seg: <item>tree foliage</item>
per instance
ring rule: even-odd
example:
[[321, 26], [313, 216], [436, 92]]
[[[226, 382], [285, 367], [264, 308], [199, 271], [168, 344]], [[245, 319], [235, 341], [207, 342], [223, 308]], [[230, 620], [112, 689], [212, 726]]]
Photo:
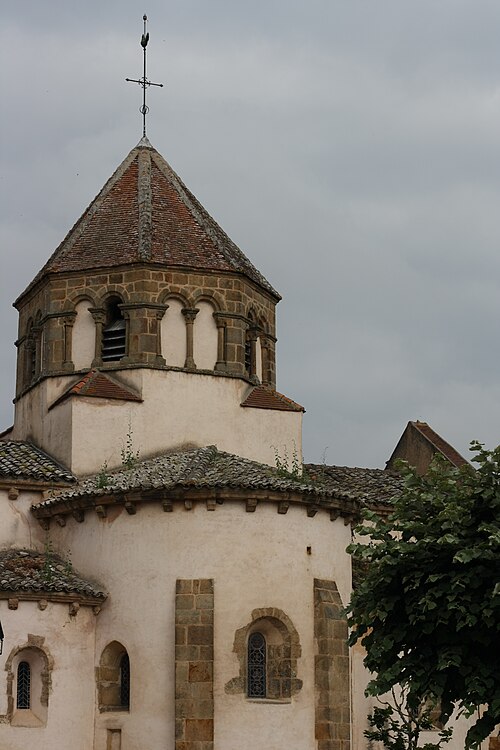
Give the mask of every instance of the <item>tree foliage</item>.
[[391, 701], [380, 701], [368, 718], [370, 728], [364, 732], [365, 737], [371, 741], [380, 742], [386, 750], [439, 750], [451, 740], [452, 729], [438, 729], [437, 742], [427, 742], [421, 746], [421, 734], [436, 729], [432, 721], [434, 710], [430, 707], [421, 707], [417, 710], [408, 709], [406, 696], [404, 691], [397, 693], [394, 689], [392, 692]]
[[415, 711], [428, 699], [441, 707], [441, 720], [446, 722], [455, 708], [470, 715], [481, 706], [481, 711], [467, 735], [466, 748], [476, 747], [500, 722], [500, 449], [489, 452], [477, 443], [472, 443], [477, 469], [469, 465], [457, 469], [438, 457], [423, 478], [405, 464], [400, 467], [405, 479], [404, 489], [387, 517], [366, 512], [366, 523], [357, 531], [368, 538], [366, 543], [354, 543], [348, 548], [353, 558], [367, 567], [366, 576], [353, 594], [348, 610], [351, 646], [361, 639], [366, 650], [365, 665], [373, 675], [367, 689], [368, 695], [383, 695], [399, 684], [405, 689], [409, 711]]

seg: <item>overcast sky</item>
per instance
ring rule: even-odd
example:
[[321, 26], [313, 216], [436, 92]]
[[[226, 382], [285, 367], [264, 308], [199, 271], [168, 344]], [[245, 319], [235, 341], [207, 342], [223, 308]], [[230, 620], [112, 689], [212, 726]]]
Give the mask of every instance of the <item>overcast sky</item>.
[[123, 79], [142, 75], [141, 40], [143, 12], [149, 15], [148, 76], [166, 86], [149, 91], [148, 137], [219, 223], [284, 297], [278, 308], [278, 390], [305, 405], [304, 450], [308, 461], [383, 467], [409, 419], [423, 419], [464, 454], [472, 438], [494, 447], [500, 440], [500, 7], [498, 0], [216, 0], [86, 0], [18, 0], [0, 7], [1, 133], [0, 220], [2, 348], [0, 429], [12, 424], [17, 316], [12, 304], [141, 135], [140, 88]]

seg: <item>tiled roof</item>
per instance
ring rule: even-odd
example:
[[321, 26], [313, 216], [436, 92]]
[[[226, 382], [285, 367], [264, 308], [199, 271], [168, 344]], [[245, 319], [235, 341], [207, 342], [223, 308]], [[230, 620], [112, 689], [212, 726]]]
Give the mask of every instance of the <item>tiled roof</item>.
[[305, 411], [304, 407], [293, 401], [282, 394], [266, 386], [261, 385], [253, 388], [247, 397], [241, 404], [242, 407], [247, 407], [286, 411], [301, 412]]
[[73, 570], [71, 564], [52, 552], [43, 553], [31, 550], [15, 550], [11, 549], [0, 551], [0, 592], [6, 592], [60, 594], [77, 595], [94, 599], [104, 600], [106, 596], [105, 592], [97, 585], [82, 578]]
[[402, 489], [402, 479], [396, 474], [387, 470], [340, 467], [306, 464], [304, 476], [296, 476], [256, 462], [217, 450], [213, 445], [208, 447], [168, 453], [158, 457], [140, 462], [131, 468], [110, 472], [103, 478], [102, 474], [86, 478], [74, 487], [55, 492], [51, 498], [34, 506], [34, 510], [51, 509], [55, 512], [60, 508], [69, 509], [72, 501], [89, 499], [125, 493], [198, 489], [217, 490], [235, 489], [253, 491], [267, 490], [276, 493], [300, 493], [307, 502], [340, 501], [345, 511], [357, 512], [360, 504], [381, 505], [388, 503]]
[[0, 440], [0, 479], [13, 479], [32, 480], [50, 483], [72, 483], [76, 480], [73, 475], [40, 449], [32, 444], [26, 441]]
[[400, 494], [403, 488], [404, 481], [402, 477], [394, 471], [386, 470], [352, 467], [332, 466], [320, 464], [305, 464], [305, 468], [310, 477], [316, 477], [318, 481], [325, 483], [332, 493], [344, 492], [348, 489], [350, 494], [360, 500], [363, 505], [382, 505], [391, 502], [392, 498]]
[[71, 230], [21, 297], [45, 274], [114, 267], [125, 264], [146, 262], [204, 270], [242, 273], [278, 299], [279, 295], [208, 213], [147, 139], [143, 138], [125, 159]]
[[446, 441], [425, 422], [413, 421], [410, 424], [417, 430], [451, 463], [455, 466], [458, 467], [468, 464], [468, 461], [462, 456]]
[[132, 468], [109, 472], [103, 481], [102, 473], [86, 478], [73, 488], [55, 492], [51, 498], [36, 505], [34, 509], [66, 507], [67, 501], [82, 498], [93, 498], [128, 492], [168, 491], [182, 489], [238, 489], [254, 491], [263, 490], [280, 493], [299, 493], [312, 502], [321, 499], [336, 499], [347, 502], [353, 511], [358, 509], [357, 498], [360, 493], [359, 488], [352, 487], [349, 482], [333, 484], [318, 473], [312, 482], [307, 472], [302, 477], [280, 471], [274, 468], [231, 454], [219, 451], [213, 445], [208, 447], [168, 453], [136, 464]]
[[68, 388], [66, 392], [55, 401], [49, 408], [50, 409], [62, 401], [71, 396], [80, 396], [100, 398], [115, 399], [127, 401], [142, 401], [141, 397], [129, 388], [124, 386], [108, 375], [94, 369], [89, 372]]

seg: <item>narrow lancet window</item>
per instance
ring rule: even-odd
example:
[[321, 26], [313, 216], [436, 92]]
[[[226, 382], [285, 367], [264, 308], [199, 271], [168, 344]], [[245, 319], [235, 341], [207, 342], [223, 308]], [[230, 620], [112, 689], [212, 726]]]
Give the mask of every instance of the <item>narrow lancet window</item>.
[[130, 702], [130, 666], [129, 657], [126, 653], [122, 655], [120, 662], [120, 673], [119, 677], [120, 683], [120, 706], [124, 708], [129, 708]]
[[29, 663], [25, 661], [19, 663], [17, 671], [17, 698], [16, 705], [17, 709], [30, 709], [31, 701], [31, 669]]
[[247, 661], [248, 679], [248, 684], [247, 691], [248, 697], [259, 698], [266, 698], [266, 641], [264, 636], [258, 632], [253, 632], [248, 639], [248, 657]]

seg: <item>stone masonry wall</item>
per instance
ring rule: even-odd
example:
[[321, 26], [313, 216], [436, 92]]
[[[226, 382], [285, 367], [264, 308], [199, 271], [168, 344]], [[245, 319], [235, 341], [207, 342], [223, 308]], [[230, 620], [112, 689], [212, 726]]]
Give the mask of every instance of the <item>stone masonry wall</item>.
[[[217, 326], [223, 328], [224, 354], [223, 370], [238, 375], [245, 375], [245, 342], [251, 316], [257, 325], [266, 353], [266, 381], [275, 386], [275, 299], [242, 276], [223, 273], [200, 273], [135, 265], [103, 272], [93, 271], [53, 276], [18, 302], [19, 315], [19, 359], [24, 362], [28, 343], [26, 339], [29, 323], [37, 318], [40, 322], [40, 333], [43, 339], [40, 374], [53, 374], [72, 369], [68, 356], [71, 351], [71, 340], [76, 304], [83, 299], [90, 300], [96, 321], [105, 313], [106, 298], [114, 294], [123, 300], [123, 312], [128, 321], [130, 348], [127, 364], [141, 363], [151, 366], [160, 366], [162, 362], [161, 354], [158, 350], [158, 330], [170, 296], [180, 299], [186, 309], [196, 314], [197, 303], [203, 300], [212, 302]], [[20, 374], [24, 370], [21, 362], [16, 391], [18, 395], [29, 383]]]
[[213, 750], [214, 726], [213, 674], [214, 627], [214, 592], [213, 579], [178, 579], [176, 585], [175, 624], [175, 750]]
[[314, 630], [316, 651], [315, 656], [315, 734], [318, 750], [350, 750], [350, 694], [349, 655], [347, 639], [348, 633], [341, 599], [334, 581], [314, 579]]

